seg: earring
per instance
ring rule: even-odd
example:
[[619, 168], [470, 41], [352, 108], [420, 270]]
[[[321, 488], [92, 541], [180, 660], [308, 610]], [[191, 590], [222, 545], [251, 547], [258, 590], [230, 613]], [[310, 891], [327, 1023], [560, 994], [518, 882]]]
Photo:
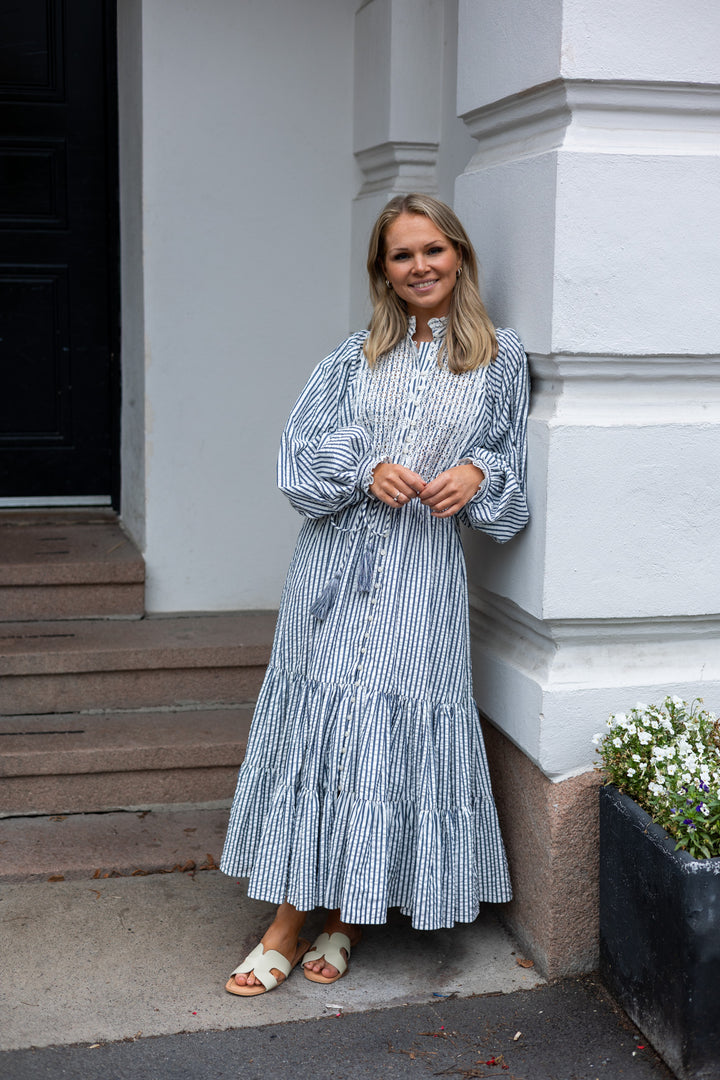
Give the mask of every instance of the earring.
[[389, 280], [389, 279], [386, 278], [385, 281], [387, 287], [390, 288], [391, 288], [391, 284]]
[[462, 271], [462, 265], [460, 265], [457, 269], [456, 274], [456, 278], [460, 278], [459, 277]]

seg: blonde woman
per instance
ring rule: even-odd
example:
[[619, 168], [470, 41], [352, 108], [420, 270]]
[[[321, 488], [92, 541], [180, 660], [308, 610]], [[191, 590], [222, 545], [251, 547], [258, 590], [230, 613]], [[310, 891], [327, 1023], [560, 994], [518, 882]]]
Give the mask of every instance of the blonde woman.
[[[221, 867], [228, 874], [249, 877], [248, 896], [279, 904], [275, 919], [256, 948], [232, 974], [225, 989], [243, 997], [272, 990], [302, 959], [305, 978], [329, 984], [344, 975], [363, 925], [384, 923], [390, 907], [399, 907], [418, 929], [434, 929], [475, 920], [481, 903], [509, 901], [511, 890], [471, 684], [466, 578], [458, 524], [483, 531], [503, 543], [527, 522], [525, 483], [527, 372], [524, 350], [513, 330], [495, 330], [478, 294], [476, 258], [466, 232], [451, 209], [428, 195], [397, 196], [383, 209], [372, 233], [367, 264], [374, 310], [369, 330], [353, 334], [316, 368], [293, 410], [281, 441], [278, 484], [305, 519], [286, 581], [271, 659], [257, 705], [245, 759], [241, 767]], [[300, 934], [307, 912], [318, 907], [328, 909], [323, 932], [310, 950]]]

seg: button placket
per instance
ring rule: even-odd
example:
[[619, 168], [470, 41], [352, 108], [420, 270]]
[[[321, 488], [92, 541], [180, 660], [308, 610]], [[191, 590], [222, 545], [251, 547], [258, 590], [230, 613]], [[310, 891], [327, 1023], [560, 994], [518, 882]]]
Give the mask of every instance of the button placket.
[[338, 772], [338, 785], [337, 790], [338, 796], [342, 791], [343, 775], [346, 757], [349, 745], [351, 727], [355, 719], [356, 706], [360, 695], [361, 678], [364, 660], [368, 645], [370, 631], [374, 616], [373, 606], [377, 601], [377, 593], [382, 581], [383, 568], [382, 563], [387, 553], [386, 541], [389, 531], [389, 526], [382, 532], [375, 533], [379, 544], [375, 569], [375, 581], [372, 587], [372, 593], [369, 597], [370, 602], [365, 620], [365, 628], [359, 643], [359, 651], [357, 655], [357, 662], [355, 666], [349, 712], [345, 719], [345, 728], [339, 753]]

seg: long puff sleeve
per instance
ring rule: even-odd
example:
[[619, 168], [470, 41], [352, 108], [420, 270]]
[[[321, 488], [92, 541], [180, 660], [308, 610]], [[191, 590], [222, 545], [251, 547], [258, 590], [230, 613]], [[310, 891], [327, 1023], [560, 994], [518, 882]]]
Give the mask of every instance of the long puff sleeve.
[[296, 403], [282, 435], [277, 470], [277, 484], [298, 512], [307, 518], [318, 518], [335, 513], [367, 497], [363, 486], [371, 461], [371, 440], [364, 427], [345, 423], [348, 389], [360, 363], [365, 362], [361, 349], [365, 333], [352, 336], [317, 366]]
[[463, 524], [487, 534], [499, 542], [506, 542], [525, 526], [528, 519], [526, 488], [527, 423], [529, 388], [527, 361], [522, 344], [512, 330], [498, 330], [500, 353], [493, 365], [499, 365], [499, 384], [494, 396], [492, 421], [484, 445], [471, 445], [459, 460], [473, 463], [483, 471], [486, 477], [476, 495], [457, 516]]

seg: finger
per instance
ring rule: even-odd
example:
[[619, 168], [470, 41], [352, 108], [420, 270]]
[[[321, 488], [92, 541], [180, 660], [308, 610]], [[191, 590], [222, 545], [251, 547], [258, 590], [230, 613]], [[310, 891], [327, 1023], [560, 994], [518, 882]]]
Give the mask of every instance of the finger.
[[434, 509], [438, 508], [441, 503], [449, 504], [456, 500], [456, 492], [449, 490], [445, 485], [434, 493], [428, 494], [426, 490], [419, 496], [422, 503]]
[[434, 498], [445, 496], [449, 497], [457, 490], [451, 477], [446, 474], [440, 474], [425, 486], [421, 495], [422, 502], [426, 502]]
[[417, 497], [415, 492], [407, 493], [398, 487], [393, 495], [388, 495], [388, 501], [390, 506], [398, 508], [407, 504], [413, 497]]
[[398, 482], [398, 485], [384, 487], [380, 494], [381, 500], [392, 508], [398, 508], [399, 506], [406, 505], [410, 498], [416, 496], [413, 491], [411, 496], [406, 490], [402, 490], [405, 486]]
[[416, 473], [402, 466], [398, 466], [398, 477], [403, 480], [408, 487], [415, 493], [420, 494], [427, 486], [423, 478]]
[[396, 474], [387, 478], [383, 484], [383, 492], [386, 494], [396, 503], [404, 504], [414, 498], [418, 498], [418, 492], [414, 486], [404, 477]]

